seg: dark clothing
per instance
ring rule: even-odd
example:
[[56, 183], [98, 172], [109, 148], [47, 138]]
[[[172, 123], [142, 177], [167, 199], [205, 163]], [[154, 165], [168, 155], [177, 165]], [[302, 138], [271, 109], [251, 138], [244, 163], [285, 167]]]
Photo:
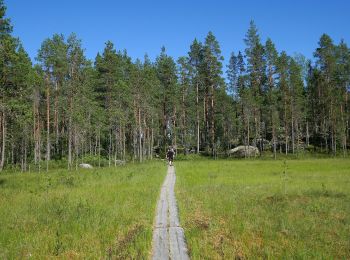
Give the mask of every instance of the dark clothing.
[[167, 156], [168, 160], [172, 161], [174, 157], [174, 151], [170, 150], [167, 152]]

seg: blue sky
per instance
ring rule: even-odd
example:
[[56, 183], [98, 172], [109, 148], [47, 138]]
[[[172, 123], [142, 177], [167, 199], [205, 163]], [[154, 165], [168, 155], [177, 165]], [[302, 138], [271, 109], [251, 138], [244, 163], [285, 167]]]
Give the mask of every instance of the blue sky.
[[43, 40], [57, 33], [69, 34], [74, 31], [82, 41], [88, 58], [94, 59], [97, 53], [102, 51], [107, 40], [111, 40], [115, 45], [117, 49], [126, 49], [132, 58], [143, 58], [144, 54], [148, 53], [152, 60], [159, 54], [161, 46], [165, 46], [168, 54], [176, 58], [187, 54], [190, 45], [194, 38], [204, 39], [208, 31], [212, 31], [219, 41], [225, 60], [229, 60], [229, 54], [245, 48], [243, 39], [248, 28], [250, 20], [254, 20], [258, 28], [262, 41], [270, 37], [276, 45], [279, 51], [285, 50], [288, 54], [301, 53], [310, 59], [322, 33], [328, 33], [337, 44], [343, 38], [350, 46], [350, 0], [344, 0], [275, 0], [229, 1], [219, 0], [215, 1], [197, 0], [150, 1], [76, 0], [5, 0], [7, 7], [7, 16], [11, 18], [14, 29], [14, 35], [20, 38], [25, 48], [33, 60]]

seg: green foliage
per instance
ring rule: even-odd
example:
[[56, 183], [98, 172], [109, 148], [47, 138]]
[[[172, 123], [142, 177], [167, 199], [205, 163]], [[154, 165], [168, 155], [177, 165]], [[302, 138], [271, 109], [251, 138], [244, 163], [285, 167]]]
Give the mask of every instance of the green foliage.
[[350, 161], [346, 159], [324, 159], [276, 161], [271, 159], [267, 161], [255, 160], [229, 161], [225, 160], [215, 161], [211, 160], [181, 161], [176, 163], [177, 182], [176, 187], [176, 195], [178, 200], [181, 223], [184, 229], [191, 258], [208, 258], [212, 259], [221, 258], [228, 259], [243, 258], [329, 258], [349, 258], [349, 253], [347, 249], [349, 243], [350, 213], [350, 196], [348, 185], [350, 178], [349, 171]]
[[65, 170], [57, 170], [46, 173], [18, 174], [0, 174], [0, 214], [2, 221], [2, 227], [0, 231], [0, 258], [46, 258], [50, 257], [67, 258], [122, 258], [126, 257], [139, 258], [148, 258], [152, 239], [152, 228], [155, 209], [163, 174], [167, 169], [158, 162], [139, 165], [128, 165], [122, 168], [79, 170], [75, 172], [69, 172]]
[[350, 139], [349, 120], [350, 51], [345, 42], [334, 43], [330, 36], [323, 33], [314, 54], [315, 62], [308, 61], [300, 54], [291, 57], [286, 52], [277, 50], [271, 38], [262, 44], [257, 26], [252, 20], [243, 40], [246, 46], [243, 51], [234, 50], [229, 58], [227, 81], [223, 75], [223, 60], [220, 45], [213, 32], [208, 32], [203, 42], [195, 38], [186, 56], [179, 57], [177, 61], [167, 54], [164, 46], [155, 61], [151, 61], [147, 55], [141, 60], [132, 60], [126, 50], [118, 50], [111, 41], [107, 41], [104, 48], [92, 62], [86, 59], [81, 40], [73, 33], [67, 37], [61, 34], [55, 34], [42, 42], [36, 58], [37, 64], [33, 65], [19, 40], [12, 36], [12, 25], [6, 15], [6, 5], [0, 0], [0, 168], [19, 168], [23, 171], [28, 171], [30, 163], [48, 169], [59, 160], [65, 161], [68, 168], [74, 168], [81, 158], [89, 154], [99, 159], [98, 163], [113, 165], [115, 160], [143, 161], [154, 157], [156, 152], [162, 154], [171, 145], [209, 155], [216, 159], [238, 145], [252, 145], [258, 147], [262, 155], [273, 153], [275, 159], [291, 153], [296, 157], [310, 146], [336, 157], [340, 152], [346, 158]]

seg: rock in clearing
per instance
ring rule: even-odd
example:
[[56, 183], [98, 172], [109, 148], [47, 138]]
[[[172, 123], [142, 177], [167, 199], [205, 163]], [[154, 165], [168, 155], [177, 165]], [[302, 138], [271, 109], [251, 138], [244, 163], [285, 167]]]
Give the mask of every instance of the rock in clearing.
[[81, 168], [87, 169], [91, 169], [94, 167], [92, 165], [85, 163], [81, 163], [83, 164], [79, 164], [80, 169]]
[[126, 161], [122, 160], [117, 160], [115, 161], [116, 165], [125, 165], [126, 163]]
[[228, 151], [229, 155], [230, 155], [242, 158], [245, 157], [254, 157], [259, 155], [260, 153], [258, 148], [254, 146], [239, 146], [237, 147]]

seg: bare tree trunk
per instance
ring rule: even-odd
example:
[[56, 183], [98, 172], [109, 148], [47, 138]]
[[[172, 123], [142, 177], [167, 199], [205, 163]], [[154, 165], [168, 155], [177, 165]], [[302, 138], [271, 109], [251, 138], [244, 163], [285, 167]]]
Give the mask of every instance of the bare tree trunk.
[[24, 141], [22, 137], [21, 144], [21, 150], [20, 148], [21, 152], [20, 151], [21, 155], [20, 153], [21, 162], [21, 171], [23, 174], [24, 170]]
[[186, 89], [185, 88], [185, 83], [182, 89], [182, 104], [181, 123], [181, 141], [184, 148], [185, 149], [186, 149], [185, 138], [186, 134], [185, 130], [186, 126], [186, 116], [185, 99], [185, 93]]
[[153, 118], [152, 116], [152, 121], [151, 136], [151, 159], [153, 159], [153, 153], [154, 139], [154, 135], [153, 122]]
[[111, 167], [111, 161], [112, 145], [112, 135], [111, 131], [112, 131], [110, 128], [109, 133], [109, 146], [108, 153], [109, 163], [109, 167]]
[[126, 158], [126, 139], [125, 130], [126, 132], [125, 128], [125, 125], [123, 125], [123, 159], [125, 162]]
[[101, 137], [100, 128], [99, 126], [98, 133], [98, 166], [100, 169], [101, 165]]
[[68, 135], [68, 170], [70, 170], [72, 166], [72, 131], [71, 126], [72, 128], [72, 123], [71, 114], [69, 117]]
[[37, 144], [36, 127], [36, 97], [37, 99], [36, 93], [34, 93], [33, 106], [33, 131], [34, 147], [34, 160], [35, 166], [37, 163]]
[[177, 137], [176, 124], [177, 120], [176, 122], [176, 106], [174, 105], [173, 120], [173, 126], [174, 140], [174, 144], [176, 148], [177, 146]]
[[33, 107], [33, 127], [34, 147], [34, 162], [36, 166], [40, 160], [41, 152], [41, 146], [40, 142], [41, 136], [40, 123], [39, 104], [39, 94], [37, 90], [36, 90], [34, 94]]
[[69, 103], [68, 104], [69, 113], [68, 124], [68, 169], [70, 170], [72, 166], [72, 144], [73, 140], [72, 127], [72, 115], [73, 107], [72, 109], [73, 104], [72, 97], [71, 95], [68, 100]]
[[301, 133], [300, 124], [298, 120], [295, 121], [296, 138], [296, 153], [299, 154], [300, 146], [300, 139]]
[[287, 156], [288, 152], [288, 132], [287, 127], [288, 129], [287, 116], [287, 100], [285, 96], [284, 98], [284, 118], [285, 134], [285, 153]]
[[199, 120], [200, 122], [199, 111], [199, 87], [197, 82], [196, 87], [196, 117], [197, 121], [196, 119], [197, 126], [196, 124], [197, 130], [197, 154], [199, 154], [200, 137], [200, 124]]
[[164, 141], [163, 145], [164, 151], [166, 151], [167, 143], [167, 123], [166, 106], [166, 102], [164, 99], [163, 104], [163, 126], [162, 124], [163, 130], [163, 141]]
[[76, 171], [78, 170], [78, 166], [79, 152], [79, 140], [78, 142], [79, 137], [78, 136], [76, 127], [74, 127], [74, 149], [75, 153], [74, 155], [75, 167]]
[[137, 142], [136, 131], [134, 128], [133, 133], [133, 162], [135, 162], [137, 154]]
[[347, 141], [349, 137], [350, 139], [350, 124], [349, 126], [350, 113], [348, 105], [348, 91], [346, 91], [345, 96], [345, 115], [348, 115], [346, 116], [345, 131], [345, 139], [344, 143], [345, 149], [345, 156], [347, 153]]
[[273, 124], [272, 131], [273, 147], [274, 158], [275, 160], [277, 156], [276, 153], [276, 132], [275, 127]]
[[6, 149], [5, 151], [6, 145], [6, 115], [4, 111], [2, 113], [2, 123], [1, 121], [2, 129], [2, 143], [1, 154], [0, 169], [0, 173], [3, 170], [5, 161], [5, 155]]
[[[120, 138], [118, 138], [118, 131], [116, 127], [115, 132], [115, 144], [114, 159], [114, 165], [116, 168], [117, 164], [117, 159], [118, 149], [119, 151], [118, 147], [118, 143], [120, 147]], [[120, 128], [119, 128], [120, 130], [122, 129]]]
[[[247, 146], [251, 145], [250, 144], [250, 117], [248, 113], [247, 118]], [[247, 151], [245, 151], [245, 158], [247, 154]], [[250, 153], [249, 152], [248, 157], [250, 157]], [[244, 148], [247, 149], [247, 148], [248, 147]]]
[[142, 162], [143, 158], [142, 140], [142, 134], [141, 117], [141, 112], [139, 107], [138, 110], [138, 118], [139, 132], [138, 130], [139, 134], [139, 161]]
[[152, 150], [151, 135], [151, 131], [150, 127], [147, 128], [148, 144], [148, 158], [149, 160], [152, 159]]
[[308, 120], [306, 123], [306, 146], [309, 147], [309, 131]]
[[212, 85], [211, 88], [211, 123], [211, 138], [212, 152], [212, 156], [215, 157], [216, 153], [215, 136], [215, 108], [214, 103], [215, 105], [215, 100], [214, 85]]
[[56, 132], [55, 141], [56, 151], [58, 154], [59, 150], [58, 148], [59, 140], [59, 133], [58, 116], [58, 99], [59, 93], [58, 95], [59, 88], [57, 80], [56, 83], [55, 91], [54, 110], [54, 124], [55, 134]]
[[254, 131], [255, 129], [254, 138], [254, 142], [253, 142], [255, 146], [257, 146], [258, 132], [258, 121], [256, 108], [254, 106], [254, 123], [255, 127]]
[[38, 144], [37, 148], [38, 150], [37, 155], [38, 155], [37, 159], [38, 157], [38, 169], [40, 174], [41, 168], [41, 129], [40, 131], [41, 127], [40, 121], [38, 121], [38, 135], [37, 133]]
[[294, 123], [293, 114], [292, 117], [292, 121], [291, 119], [292, 126], [291, 124], [292, 130], [291, 128], [292, 132], [291, 134], [292, 136], [292, 152], [294, 155], [295, 151], [295, 138], [294, 127]]
[[25, 140], [24, 155], [24, 170], [26, 173], [27, 169], [27, 137]]
[[95, 138], [94, 152], [94, 156], [97, 156], [98, 154], [98, 133], [96, 133]]
[[145, 114], [143, 118], [143, 122], [144, 128], [145, 136], [143, 144], [144, 154], [144, 159], [150, 159], [150, 130], [146, 122], [146, 116]]
[[47, 136], [46, 159], [46, 170], [47, 172], [49, 168], [50, 154], [50, 147], [51, 149], [50, 140], [50, 87], [48, 82], [47, 91], [47, 106], [46, 110], [47, 118]]
[[346, 155], [346, 134], [347, 136], [346, 124], [344, 116], [343, 105], [340, 106], [340, 107], [342, 123], [342, 135], [341, 133], [342, 137], [342, 143], [343, 157], [347, 156]]
[[15, 154], [14, 149], [15, 151], [15, 147], [14, 143], [11, 143], [11, 163], [12, 169], [15, 165]]
[[203, 100], [203, 115], [204, 131], [204, 140], [201, 141], [204, 141], [204, 145], [206, 143], [207, 129], [208, 128], [207, 125], [207, 106], [206, 102], [207, 98], [205, 94]]

